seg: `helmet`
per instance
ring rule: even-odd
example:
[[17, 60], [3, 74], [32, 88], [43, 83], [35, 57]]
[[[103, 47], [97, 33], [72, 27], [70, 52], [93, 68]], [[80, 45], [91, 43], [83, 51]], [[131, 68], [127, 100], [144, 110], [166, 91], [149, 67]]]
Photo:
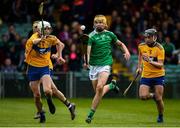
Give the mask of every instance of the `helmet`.
[[33, 28], [36, 27], [37, 27], [37, 26], [40, 21], [34, 21], [32, 26]]
[[32, 33], [37, 32], [38, 26], [39, 21], [34, 21], [32, 27], [33, 31], [34, 32]]
[[98, 21], [102, 21], [105, 25], [106, 27], [107, 25], [107, 20], [105, 16], [103, 15], [96, 15], [94, 19], [94, 22]]
[[144, 35], [145, 37], [150, 36], [157, 35], [157, 30], [153, 28], [145, 30]]
[[41, 30], [42, 30], [42, 29], [43, 24], [45, 29], [47, 27], [51, 28], [51, 26], [49, 22], [45, 21], [41, 22], [43, 21], [40, 21], [37, 26], [38, 29]]

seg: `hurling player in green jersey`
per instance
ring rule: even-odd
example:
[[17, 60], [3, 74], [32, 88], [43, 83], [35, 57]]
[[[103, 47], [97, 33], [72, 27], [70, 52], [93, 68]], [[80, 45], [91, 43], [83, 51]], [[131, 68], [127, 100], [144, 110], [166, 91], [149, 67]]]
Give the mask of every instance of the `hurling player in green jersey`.
[[111, 68], [112, 62], [113, 64], [112, 52], [112, 48], [113, 44], [115, 44], [121, 47], [124, 53], [125, 60], [129, 60], [130, 56], [130, 54], [127, 48], [117, 37], [114, 33], [107, 30], [107, 21], [105, 16], [103, 15], [96, 15], [94, 19], [94, 31], [89, 34], [88, 44], [87, 49], [87, 65], [85, 66], [89, 67], [89, 77], [92, 82], [93, 88], [95, 92], [95, 95], [92, 102], [91, 108], [89, 112], [85, 121], [88, 123], [91, 123], [94, 114], [103, 96], [110, 90], [114, 90], [119, 93], [119, 89], [117, 85], [115, 80], [112, 80], [110, 84], [106, 85], [106, 83], [110, 74]]

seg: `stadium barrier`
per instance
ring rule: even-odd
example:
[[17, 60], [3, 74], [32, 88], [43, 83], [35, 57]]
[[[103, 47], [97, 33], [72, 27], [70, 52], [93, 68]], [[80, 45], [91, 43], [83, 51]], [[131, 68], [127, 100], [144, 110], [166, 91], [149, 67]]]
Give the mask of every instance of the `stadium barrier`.
[[[90, 81], [88, 75], [88, 71], [84, 70], [80, 72], [66, 72], [68, 73], [62, 72], [54, 73], [52, 77], [53, 80], [56, 85], [68, 98], [87, 97], [92, 97], [94, 94], [94, 92]], [[20, 72], [10, 73], [5, 73], [1, 72], [0, 75], [1, 98], [5, 97], [32, 97], [32, 93], [29, 87], [27, 78], [25, 74]], [[120, 74], [116, 77], [120, 77], [120, 80], [117, 81], [117, 83], [122, 86], [120, 86], [121, 90], [124, 90], [128, 84], [129, 80], [121, 74]], [[116, 94], [112, 91], [111, 91], [104, 97], [121, 97], [122, 95], [122, 91], [120, 94]], [[135, 94], [136, 96], [136, 90], [135, 93], [133, 88], [131, 93], [129, 93], [129, 97], [134, 97]]]
[[3, 77], [5, 76], [0, 72], [0, 99], [3, 98], [4, 98], [5, 94], [4, 94], [5, 92], [4, 87], [5, 89], [4, 85], [5, 87], [4, 82], [5, 79]]
[[[68, 98], [91, 97], [94, 95], [94, 92], [90, 81], [88, 77], [88, 71], [84, 70], [80, 72], [61, 72], [55, 73], [52, 77], [54, 82], [60, 91], [62, 91]], [[0, 98], [13, 97], [32, 97], [32, 93], [29, 87], [27, 78], [25, 74], [20, 72], [10, 73], [6, 73], [0, 72]], [[166, 66], [166, 76], [165, 97], [168, 98], [180, 98], [180, 84], [179, 86], [180, 80], [180, 68], [176, 66], [177, 67], [171, 66]], [[120, 87], [121, 92], [119, 94], [115, 94], [112, 90], [104, 96], [106, 97], [123, 98], [122, 94], [124, 90], [128, 85], [130, 83], [129, 79], [126, 75], [119, 73], [119, 75], [115, 74], [117, 79], [117, 84], [121, 86]], [[137, 98], [138, 96], [139, 80], [137, 80], [137, 81], [132, 87], [129, 91], [127, 95], [128, 98]], [[112, 74], [109, 80], [109, 81], [109, 83], [113, 76]]]

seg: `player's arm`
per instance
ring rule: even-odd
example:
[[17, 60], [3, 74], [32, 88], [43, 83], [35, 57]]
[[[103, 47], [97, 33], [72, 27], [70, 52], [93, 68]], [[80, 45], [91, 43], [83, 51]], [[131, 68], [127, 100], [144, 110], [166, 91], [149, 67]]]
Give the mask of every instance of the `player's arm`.
[[162, 68], [164, 64], [163, 65], [164, 61], [162, 59], [158, 59], [158, 61], [154, 61], [151, 59], [145, 54], [143, 55], [142, 56], [143, 60], [147, 62], [155, 67], [160, 68]]
[[162, 60], [158, 60], [158, 62], [152, 61], [149, 62], [150, 64], [158, 68], [162, 68], [164, 64], [163, 65], [164, 61]]
[[57, 53], [58, 57], [62, 57], [62, 52], [65, 46], [64, 45], [60, 40], [58, 40], [59, 44], [60, 45], [56, 45]]
[[89, 65], [90, 56], [91, 50], [91, 45], [88, 45], [87, 48], [87, 65]]
[[[57, 43], [56, 47], [57, 53], [55, 55], [57, 56], [57, 60], [63, 63], [65, 63], [65, 61], [62, 57], [62, 51], [64, 48], [64, 44], [58, 39], [57, 38]], [[53, 57], [53, 56], [52, 55], [52, 57]]]
[[25, 55], [24, 53], [25, 59], [25, 63], [32, 49], [33, 42], [31, 42], [33, 41], [29, 39], [26, 43], [25, 50]]
[[152, 65], [157, 68], [161, 68], [164, 66], [163, 62], [164, 64], [164, 60], [160, 59], [157, 60], [159, 61], [154, 61], [149, 58], [148, 56], [144, 55], [143, 56], [143, 60], [150, 63]]
[[35, 45], [39, 43], [41, 43], [39, 42], [43, 39], [42, 38], [38, 38], [33, 40], [33, 44], [35, 44]]
[[152, 65], [157, 68], [162, 68], [164, 65], [164, 49], [162, 49], [158, 51], [158, 55], [157, 59], [159, 60], [155, 61], [149, 58], [148, 56], [144, 55], [143, 54], [143, 59], [147, 62], [148, 62]]
[[40, 36], [42, 37], [32, 40], [33, 44], [35, 44], [35, 45], [39, 43], [44, 39], [47, 37], [45, 36]]
[[128, 60], [130, 59], [130, 53], [128, 49], [127, 48], [124, 43], [119, 40], [117, 40], [117, 45], [119, 45], [122, 49], [123, 50], [125, 59]]
[[160, 50], [158, 50], [158, 58], [157, 56], [158, 61], [157, 62], [155, 61], [150, 61], [150, 64], [158, 68], [162, 68], [164, 65], [165, 52], [163, 48], [162, 46]]

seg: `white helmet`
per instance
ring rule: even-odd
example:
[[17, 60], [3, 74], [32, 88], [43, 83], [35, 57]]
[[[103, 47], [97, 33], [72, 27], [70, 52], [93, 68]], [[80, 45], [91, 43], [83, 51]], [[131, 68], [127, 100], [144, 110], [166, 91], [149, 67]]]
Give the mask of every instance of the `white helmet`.
[[51, 26], [49, 22], [45, 21], [41, 22], [43, 21], [39, 21], [38, 25], [37, 26], [38, 29], [41, 30], [43, 25], [44, 25], [44, 28], [48, 27], [51, 28]]

